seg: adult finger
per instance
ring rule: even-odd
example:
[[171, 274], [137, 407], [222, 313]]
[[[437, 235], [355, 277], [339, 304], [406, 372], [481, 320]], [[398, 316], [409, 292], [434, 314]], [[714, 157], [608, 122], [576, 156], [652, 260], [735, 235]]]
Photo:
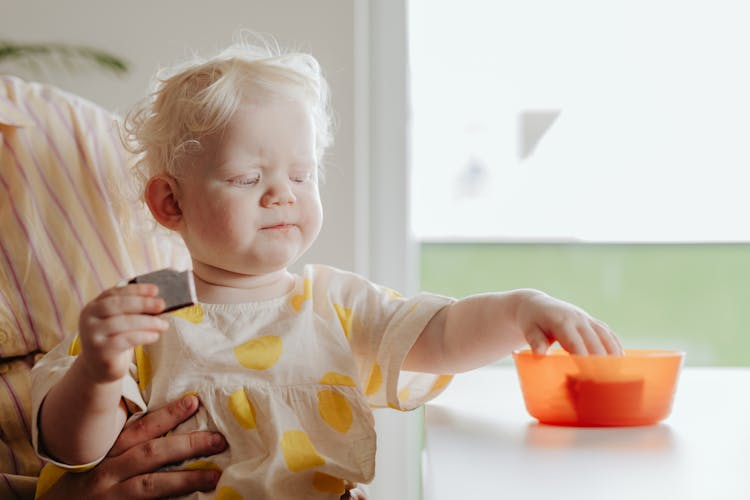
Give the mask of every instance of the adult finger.
[[207, 431], [197, 431], [184, 434], [172, 434], [137, 444], [121, 454], [100, 465], [106, 467], [109, 474], [121, 481], [143, 474], [149, 473], [169, 464], [176, 463], [192, 458], [213, 455], [225, 450], [227, 446], [226, 441], [220, 433]]
[[182, 397], [146, 414], [142, 417], [130, 422], [121, 433], [109, 453], [110, 457], [118, 456], [137, 444], [162, 436], [193, 415], [199, 409], [199, 401], [197, 397], [189, 394]]
[[214, 489], [221, 475], [221, 471], [213, 470], [193, 470], [189, 471], [180, 471], [158, 472], [139, 475], [117, 485], [114, 492], [116, 497], [126, 499], [153, 499], [180, 496], [195, 491], [209, 491]]
[[133, 500], [174, 497], [196, 491], [209, 491], [214, 489], [221, 475], [221, 471], [213, 470], [201, 470], [158, 472], [136, 476], [120, 483], [116, 478], [109, 476], [107, 472], [97, 467], [85, 473], [71, 473], [65, 474], [59, 479], [41, 496], [38, 500], [64, 500], [90, 498], [113, 500]]

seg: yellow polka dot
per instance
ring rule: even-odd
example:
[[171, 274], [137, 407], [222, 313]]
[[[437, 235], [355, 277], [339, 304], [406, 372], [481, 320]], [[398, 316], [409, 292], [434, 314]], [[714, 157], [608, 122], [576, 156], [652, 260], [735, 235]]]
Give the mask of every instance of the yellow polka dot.
[[243, 498], [237, 490], [228, 486], [221, 486], [216, 492], [215, 497], [214, 495], [215, 500], [243, 500]]
[[182, 470], [214, 470], [219, 471], [223, 470], [215, 463], [207, 460], [197, 460], [187, 464], [182, 467]]
[[353, 316], [351, 308], [346, 308], [338, 304], [334, 304], [334, 308], [336, 312], [347, 339], [350, 340], [352, 327], [352, 316]]
[[245, 393], [244, 389], [239, 389], [230, 395], [228, 402], [229, 409], [241, 426], [246, 429], [252, 429], [256, 427], [256, 413], [253, 405]]
[[318, 392], [318, 409], [319, 413], [325, 422], [338, 432], [345, 433], [350, 429], [353, 419], [351, 407], [345, 396], [335, 391], [329, 390], [323, 390]]
[[382, 374], [379, 365], [376, 363], [373, 367], [365, 392], [366, 395], [371, 395], [377, 393], [380, 389], [382, 385]]
[[313, 446], [309, 436], [303, 431], [299, 430], [285, 431], [281, 439], [281, 447], [288, 469], [293, 472], [297, 472], [309, 469], [325, 463], [325, 460], [318, 453]]
[[403, 387], [400, 392], [399, 390], [398, 396], [399, 402], [403, 402], [408, 401], [410, 393], [409, 388], [407, 387]]
[[419, 304], [415, 304], [414, 306], [410, 308], [407, 312], [407, 314], [411, 314], [412, 313], [418, 308]]
[[329, 385], [355, 386], [355, 383], [352, 378], [346, 375], [334, 372], [328, 372], [320, 379], [320, 384]]
[[77, 356], [81, 351], [81, 345], [79, 336], [76, 336], [70, 346], [68, 351], [68, 355], [73, 356]]
[[303, 282], [303, 294], [293, 295], [291, 299], [291, 304], [294, 309], [299, 312], [303, 306], [304, 302], [312, 297], [312, 284], [311, 279], [305, 278]]
[[200, 304], [194, 304], [194, 305], [175, 310], [168, 313], [176, 317], [184, 319], [192, 323], [198, 324], [202, 322], [204, 318], [204, 314], [202, 308]]
[[383, 287], [383, 288], [387, 295], [391, 298], [401, 298], [402, 296], [400, 293], [392, 289], [385, 287]]
[[276, 336], [265, 336], [251, 340], [240, 345], [233, 350], [234, 354], [239, 363], [248, 368], [258, 370], [264, 370], [273, 366], [278, 360], [282, 352], [282, 341], [280, 337]]
[[36, 498], [39, 498], [43, 494], [63, 476], [67, 471], [61, 467], [48, 463], [42, 468], [37, 480], [36, 493]]
[[440, 375], [433, 386], [430, 392], [436, 392], [442, 389], [447, 386], [449, 382], [453, 379], [453, 375]]
[[150, 358], [142, 346], [136, 346], [134, 349], [134, 354], [138, 377], [138, 383], [139, 389], [143, 391], [151, 382], [153, 372]]
[[342, 495], [345, 491], [344, 481], [342, 479], [334, 477], [324, 473], [319, 472], [315, 472], [313, 476], [313, 487], [317, 490], [322, 492], [331, 493], [338, 495]]

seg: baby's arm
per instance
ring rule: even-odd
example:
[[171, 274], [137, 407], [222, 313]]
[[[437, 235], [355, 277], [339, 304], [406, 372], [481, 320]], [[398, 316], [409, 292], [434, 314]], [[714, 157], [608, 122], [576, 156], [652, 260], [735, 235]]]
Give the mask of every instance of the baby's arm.
[[580, 308], [537, 291], [524, 289], [501, 293], [490, 293], [470, 296], [445, 307], [428, 323], [406, 358], [403, 369], [435, 373], [458, 373], [482, 366], [508, 355], [514, 350], [528, 343], [536, 353], [544, 353], [556, 339], [566, 351], [577, 354], [622, 354], [622, 348], [615, 334], [602, 322], [592, 317]]
[[154, 343], [169, 324], [162, 319], [154, 316], [165, 308], [164, 300], [156, 296], [159, 288], [150, 284], [136, 284], [107, 290], [82, 309], [79, 321], [80, 354], [60, 382], [53, 387], [46, 396], [39, 413], [40, 446], [53, 458], [68, 464], [87, 464], [103, 456], [113, 444], [123, 427], [127, 413], [121, 399], [123, 378], [128, 374], [134, 345]]

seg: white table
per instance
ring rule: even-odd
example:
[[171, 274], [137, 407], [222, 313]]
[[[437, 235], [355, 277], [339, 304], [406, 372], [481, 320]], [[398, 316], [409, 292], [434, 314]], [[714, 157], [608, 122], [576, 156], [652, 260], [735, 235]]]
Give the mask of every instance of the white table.
[[692, 500], [750, 500], [750, 368], [684, 368], [680, 376], [671, 416], [655, 426], [620, 428], [578, 428], [541, 425], [526, 412], [514, 367], [495, 367], [458, 375], [445, 392], [425, 407], [424, 500], [498, 499], [601, 500], [687, 499]]

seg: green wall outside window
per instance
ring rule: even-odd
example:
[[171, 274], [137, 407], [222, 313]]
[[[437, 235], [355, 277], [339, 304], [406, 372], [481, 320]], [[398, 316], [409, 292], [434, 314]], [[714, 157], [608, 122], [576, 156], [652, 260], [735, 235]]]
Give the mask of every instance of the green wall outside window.
[[656, 348], [686, 350], [686, 364], [694, 366], [750, 366], [750, 337], [748, 323], [750, 316], [750, 244], [602, 244], [534, 243], [488, 244], [422, 243], [420, 250], [420, 287], [424, 290], [459, 297], [474, 293], [527, 287], [536, 288], [580, 306], [607, 323], [617, 332], [625, 348]]

